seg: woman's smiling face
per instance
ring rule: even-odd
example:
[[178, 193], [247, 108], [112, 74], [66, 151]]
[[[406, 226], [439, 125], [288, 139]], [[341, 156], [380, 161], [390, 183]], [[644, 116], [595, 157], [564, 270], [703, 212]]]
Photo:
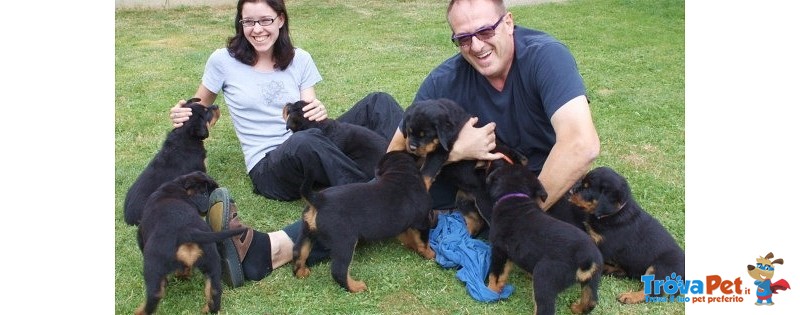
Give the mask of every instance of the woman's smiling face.
[[274, 45], [278, 38], [279, 33], [284, 21], [283, 17], [278, 15], [266, 2], [248, 2], [243, 4], [242, 9], [242, 20], [248, 21], [262, 21], [266, 22], [272, 19], [274, 19], [270, 25], [262, 25], [262, 23], [256, 23], [252, 26], [247, 26], [243, 25], [243, 31], [245, 36], [248, 41], [259, 54], [270, 54]]

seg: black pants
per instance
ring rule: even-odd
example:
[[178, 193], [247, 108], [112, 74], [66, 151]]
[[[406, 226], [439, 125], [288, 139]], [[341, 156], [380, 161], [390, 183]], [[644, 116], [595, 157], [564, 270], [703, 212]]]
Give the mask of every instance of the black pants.
[[[371, 180], [375, 174], [364, 174], [351, 159], [342, 152], [317, 129], [313, 128], [295, 133], [275, 149], [264, 156], [249, 173], [255, 192], [269, 199], [285, 201], [296, 200], [300, 198], [299, 188], [306, 177], [313, 177], [314, 186], [323, 187], [334, 186], [356, 182], [365, 182]], [[391, 140], [403, 117], [403, 110], [391, 95], [381, 92], [375, 92], [366, 96], [337, 119], [339, 121], [364, 126]]]

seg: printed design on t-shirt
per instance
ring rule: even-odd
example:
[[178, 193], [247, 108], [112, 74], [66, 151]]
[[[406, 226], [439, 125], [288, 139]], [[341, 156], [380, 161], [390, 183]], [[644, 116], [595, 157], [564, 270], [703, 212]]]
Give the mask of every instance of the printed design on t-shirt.
[[272, 104], [280, 103], [279, 100], [283, 99], [287, 92], [283, 82], [279, 81], [268, 81], [268, 82], [258, 85], [264, 98], [264, 104], [268, 106]]

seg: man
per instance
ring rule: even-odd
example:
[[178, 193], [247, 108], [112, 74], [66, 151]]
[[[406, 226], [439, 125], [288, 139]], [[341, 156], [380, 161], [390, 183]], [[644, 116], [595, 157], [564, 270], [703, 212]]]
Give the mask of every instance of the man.
[[[414, 101], [441, 98], [449, 98], [464, 107], [473, 117], [459, 133], [458, 139], [451, 149], [449, 162], [470, 159], [495, 160], [501, 155], [491, 153], [498, 139], [529, 157], [529, 169], [537, 174], [549, 196], [542, 205], [543, 209], [549, 209], [579, 179], [588, 171], [599, 152], [599, 139], [592, 120], [585, 88], [574, 58], [566, 47], [548, 34], [514, 25], [512, 13], [507, 12], [502, 0], [451, 0], [447, 12], [447, 18], [452, 31], [452, 41], [460, 48], [460, 53], [446, 60], [432, 71], [420, 86]], [[436, 181], [431, 188], [435, 209], [453, 208], [456, 188]], [[390, 150], [402, 150], [406, 141], [398, 129], [390, 144]], [[487, 123], [481, 127], [474, 126], [479, 122]]]

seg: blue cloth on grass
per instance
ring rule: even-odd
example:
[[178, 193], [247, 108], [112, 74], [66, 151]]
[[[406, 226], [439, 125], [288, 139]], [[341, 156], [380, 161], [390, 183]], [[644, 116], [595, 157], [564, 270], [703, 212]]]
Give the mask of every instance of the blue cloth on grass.
[[500, 294], [491, 290], [486, 286], [485, 281], [489, 272], [491, 249], [487, 243], [471, 237], [467, 231], [465, 222], [460, 212], [454, 212], [447, 214], [438, 214], [438, 225], [431, 230], [429, 240], [431, 248], [436, 252], [435, 261], [445, 268], [460, 268], [456, 273], [456, 277], [465, 283], [469, 294], [473, 299], [483, 302], [492, 302], [508, 298], [515, 288], [510, 284], [506, 284]]

